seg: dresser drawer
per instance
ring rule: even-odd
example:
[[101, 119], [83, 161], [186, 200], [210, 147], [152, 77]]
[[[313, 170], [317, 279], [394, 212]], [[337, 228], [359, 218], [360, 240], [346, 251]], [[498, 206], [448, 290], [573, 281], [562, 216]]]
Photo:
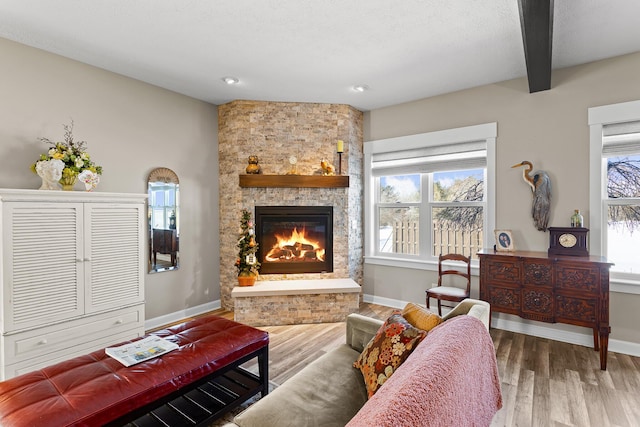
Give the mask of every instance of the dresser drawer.
[[598, 314], [597, 316], [598, 301], [597, 298], [580, 298], [564, 295], [556, 295], [555, 301], [556, 309], [556, 319], [563, 322], [581, 326], [594, 327], [597, 323]]
[[522, 289], [522, 302], [521, 311], [522, 309], [521, 317], [533, 320], [548, 322], [554, 322], [554, 302], [552, 290], [544, 287], [535, 287], [529, 286]]
[[521, 279], [521, 263], [516, 260], [492, 260], [487, 262], [484, 266], [486, 269], [486, 279], [491, 283], [498, 283], [502, 285], [506, 285], [519, 286]]
[[144, 332], [144, 305], [137, 306], [79, 319], [38, 329], [10, 335], [6, 335], [2, 338], [4, 354], [4, 363], [9, 364], [48, 354], [50, 355], [58, 351], [77, 346], [81, 346], [85, 343], [95, 340], [103, 336], [111, 336], [116, 335], [121, 331], [136, 329]]
[[491, 305], [492, 309], [502, 312], [515, 314], [519, 314], [520, 308], [520, 289], [507, 287], [492, 286], [487, 289], [486, 299]]
[[36, 370], [76, 357], [91, 353], [92, 352], [119, 343], [144, 336], [144, 332], [136, 330], [122, 331], [118, 329], [119, 333], [102, 336], [95, 340], [87, 342], [52, 353], [33, 358], [10, 364], [4, 365], [0, 374], [1, 380], [5, 380], [10, 378]]
[[553, 272], [552, 263], [548, 260], [537, 259], [533, 260], [525, 260], [523, 264], [524, 275], [523, 276], [523, 285], [527, 286], [531, 285], [542, 286], [550, 288], [553, 286]]
[[596, 294], [600, 293], [600, 269], [596, 267], [592, 267], [583, 265], [575, 265], [567, 263], [565, 265], [556, 265], [556, 287], [559, 289], [573, 290], [582, 293], [586, 292]]

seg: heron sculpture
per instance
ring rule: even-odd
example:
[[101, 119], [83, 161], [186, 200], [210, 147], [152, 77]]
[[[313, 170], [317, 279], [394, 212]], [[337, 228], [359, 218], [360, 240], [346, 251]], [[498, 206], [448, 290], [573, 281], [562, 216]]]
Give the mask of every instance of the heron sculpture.
[[532, 210], [532, 214], [536, 228], [541, 231], [546, 231], [549, 220], [550, 212], [551, 188], [551, 182], [547, 173], [543, 171], [537, 171], [530, 173], [533, 169], [532, 163], [528, 161], [523, 161], [511, 167], [515, 168], [524, 166], [523, 175], [524, 181], [531, 187], [533, 195]]

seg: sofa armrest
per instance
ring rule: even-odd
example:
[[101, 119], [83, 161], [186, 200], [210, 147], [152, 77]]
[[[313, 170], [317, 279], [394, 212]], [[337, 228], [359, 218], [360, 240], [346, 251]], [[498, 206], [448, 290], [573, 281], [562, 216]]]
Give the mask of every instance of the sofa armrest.
[[490, 304], [485, 301], [468, 298], [458, 304], [449, 312], [443, 316], [443, 320], [447, 320], [460, 315], [469, 315], [477, 318], [482, 321], [486, 328], [489, 329], [490, 311]]
[[383, 325], [384, 321], [375, 319], [355, 313], [348, 315], [346, 325], [346, 343], [354, 349], [361, 352], [364, 348], [375, 335], [379, 328]]

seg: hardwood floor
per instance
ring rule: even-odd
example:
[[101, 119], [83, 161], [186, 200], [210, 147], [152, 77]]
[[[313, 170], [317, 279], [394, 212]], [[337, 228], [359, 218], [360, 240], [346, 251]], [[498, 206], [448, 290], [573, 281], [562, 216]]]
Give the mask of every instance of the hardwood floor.
[[[504, 405], [494, 418], [492, 426], [583, 426], [587, 427], [616, 426], [640, 427], [640, 358], [609, 352], [607, 371], [600, 371], [598, 353], [591, 348], [495, 329], [490, 332], [496, 349], [497, 361], [502, 387]], [[344, 342], [345, 327], [344, 323], [260, 327], [270, 333], [270, 379], [277, 384], [281, 384], [316, 358]], [[361, 304], [360, 314], [382, 319], [388, 317], [394, 309], [371, 304]], [[233, 320], [233, 312], [218, 310], [213, 313]], [[247, 365], [247, 369], [258, 370], [255, 366]]]
[[494, 419], [492, 426], [640, 426], [640, 358], [609, 352], [607, 372], [600, 369], [598, 353], [591, 348], [495, 329], [490, 331], [496, 348], [497, 359], [503, 394], [504, 406]]

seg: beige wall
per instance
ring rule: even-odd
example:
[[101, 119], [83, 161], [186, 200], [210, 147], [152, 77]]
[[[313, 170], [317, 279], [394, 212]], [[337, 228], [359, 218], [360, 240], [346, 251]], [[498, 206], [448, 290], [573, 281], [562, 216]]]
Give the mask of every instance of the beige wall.
[[[180, 179], [181, 201], [181, 266], [178, 271], [146, 275], [146, 315], [148, 319], [209, 303], [220, 299], [218, 259], [217, 110], [215, 106], [128, 78], [0, 38], [0, 61], [2, 72], [0, 83], [0, 187], [34, 189], [39, 187], [41, 179], [28, 168], [48, 146], [36, 140], [42, 136], [61, 141], [63, 134], [63, 125], [75, 120], [74, 134], [78, 140], [86, 140], [92, 158], [105, 168], [97, 191], [146, 193], [146, 178], [154, 167], [166, 167], [175, 171]], [[42, 269], [46, 272], [46, 259]]]
[[[548, 233], [535, 230], [530, 213], [531, 193], [521, 178], [521, 171], [509, 167], [523, 160], [532, 161], [536, 169], [546, 170], [552, 179], [553, 191], [550, 226], [568, 226], [573, 209], [581, 209], [589, 228], [589, 129], [587, 123], [587, 108], [640, 99], [640, 52], [585, 65], [554, 71], [551, 90], [530, 94], [525, 78], [475, 88], [372, 111], [365, 114], [365, 142], [374, 140], [490, 122], [498, 122], [496, 181], [497, 185], [496, 228], [512, 229], [517, 249], [546, 251], [548, 247]], [[424, 302], [424, 289], [434, 278], [431, 272], [366, 265], [364, 292], [381, 297], [420, 302]], [[640, 331], [637, 327], [640, 322], [640, 295], [614, 294], [611, 298], [612, 339], [640, 343]], [[477, 280], [471, 293], [477, 295]]]

